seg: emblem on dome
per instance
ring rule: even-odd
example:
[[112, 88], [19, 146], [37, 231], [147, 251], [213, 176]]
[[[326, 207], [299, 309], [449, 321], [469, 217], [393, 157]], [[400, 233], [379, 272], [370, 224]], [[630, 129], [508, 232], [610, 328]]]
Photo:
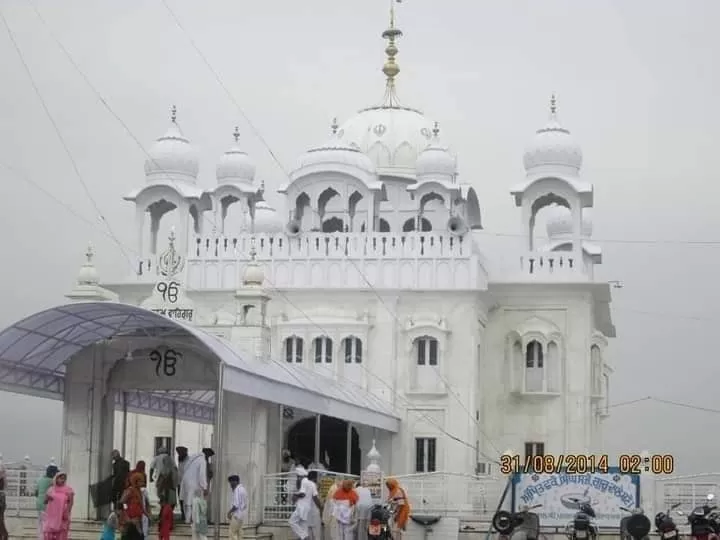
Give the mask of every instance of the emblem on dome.
[[379, 137], [383, 136], [384, 134], [387, 130], [386, 126], [382, 124], [378, 124], [373, 128], [373, 132]]
[[182, 271], [185, 261], [183, 257], [176, 252], [175, 245], [175, 234], [174, 229], [170, 231], [169, 240], [169, 244], [168, 249], [161, 254], [158, 260], [158, 270], [160, 274], [170, 279], [172, 278]]
[[420, 130], [421, 135], [422, 135], [427, 139], [429, 140], [432, 136], [432, 134], [430, 130], [427, 128], [425, 127]]

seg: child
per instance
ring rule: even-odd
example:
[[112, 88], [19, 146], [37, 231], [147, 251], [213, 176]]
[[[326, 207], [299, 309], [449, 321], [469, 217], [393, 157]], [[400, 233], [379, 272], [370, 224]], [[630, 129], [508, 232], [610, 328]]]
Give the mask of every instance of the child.
[[170, 536], [173, 526], [173, 510], [172, 506], [166, 500], [162, 500], [161, 505], [159, 527], [159, 540], [170, 540]]
[[118, 525], [118, 519], [116, 513], [112, 511], [104, 524], [102, 534], [100, 540], [115, 540], [116, 536], [116, 532]]
[[192, 505], [192, 521], [191, 525], [192, 529], [192, 536], [193, 540], [207, 540], [208, 529], [207, 516], [207, 502], [203, 490], [199, 489], [195, 494]]

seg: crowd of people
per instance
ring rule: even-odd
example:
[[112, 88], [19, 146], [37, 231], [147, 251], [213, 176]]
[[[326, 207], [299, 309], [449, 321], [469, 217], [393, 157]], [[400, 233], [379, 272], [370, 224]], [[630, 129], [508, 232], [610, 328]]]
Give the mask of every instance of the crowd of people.
[[[186, 447], [179, 446], [174, 450], [178, 457], [175, 461], [166, 448], [159, 448], [146, 473], [146, 462], [140, 460], [131, 471], [129, 462], [122, 457], [119, 451], [114, 450], [112, 455], [111, 496], [113, 510], [105, 524], [103, 540], [114, 539], [116, 530], [120, 529], [123, 540], [143, 540], [149, 536], [152, 518], [147, 483], [154, 483], [160, 506], [158, 517], [158, 533], [160, 540], [169, 540], [174, 524], [175, 508], [179, 509], [181, 520], [191, 525], [193, 539], [204, 540], [208, 535], [208, 498], [212, 484], [214, 451], [210, 448], [203, 448], [201, 452], [190, 455]], [[236, 511], [245, 510], [246, 506]]]
[[[212, 449], [206, 448], [190, 456], [186, 447], [176, 447], [177, 463], [166, 449], [162, 447], [152, 461], [147, 473], [145, 461], [139, 461], [133, 469], [116, 449], [112, 455], [112, 473], [110, 478], [112, 510], [104, 525], [101, 540], [116, 540], [116, 531], [120, 531], [122, 540], [144, 540], [149, 537], [152, 520], [148, 482], [154, 482], [160, 505], [158, 516], [158, 536], [160, 540], [169, 540], [174, 523], [175, 508], [179, 508], [181, 520], [190, 524], [193, 540], [207, 540], [209, 520], [208, 499], [213, 480]], [[295, 465], [291, 469], [286, 489], [294, 506], [289, 522], [291, 530], [301, 540], [367, 540], [371, 508], [375, 502], [367, 484], [349, 479], [335, 481], [322, 499], [318, 489], [318, 472], [309, 462]], [[35, 495], [37, 500], [39, 540], [69, 540], [74, 491], [67, 482], [67, 474], [51, 464], [36, 484]], [[401, 540], [411, 511], [408, 496], [396, 479], [388, 478], [385, 483], [388, 495], [386, 503], [392, 508], [390, 524], [393, 540]], [[228, 477], [232, 503], [227, 513], [230, 540], [241, 540], [248, 507], [248, 495], [237, 474]], [[4, 515], [4, 472], [0, 469], [0, 519]], [[0, 540], [8, 540], [4, 519], [0, 520]]]
[[[291, 471], [288, 489], [295, 507], [289, 519], [290, 528], [300, 540], [367, 540], [371, 509], [374, 504], [372, 493], [366, 482], [358, 483], [353, 479], [336, 480], [322, 500], [318, 490], [318, 470], [307, 470], [306, 465], [300, 464]], [[395, 478], [388, 478], [385, 483], [388, 495], [386, 503], [392, 508], [389, 526], [394, 540], [400, 540], [406, 527], [410, 514], [410, 505], [406, 492]]]

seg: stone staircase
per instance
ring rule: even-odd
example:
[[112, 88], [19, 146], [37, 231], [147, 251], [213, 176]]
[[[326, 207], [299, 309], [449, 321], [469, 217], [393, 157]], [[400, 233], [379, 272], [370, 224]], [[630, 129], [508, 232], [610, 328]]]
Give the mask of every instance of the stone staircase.
[[[69, 540], [99, 540], [102, 529], [102, 523], [95, 521], [73, 520]], [[29, 518], [17, 518], [11, 523], [10, 537], [14, 540], [37, 539], [36, 520]], [[244, 538], [251, 540], [273, 540], [273, 534], [268, 532], [258, 532], [255, 526], [244, 527]], [[189, 525], [176, 523], [170, 539], [177, 540], [188, 540], [192, 537]], [[220, 525], [220, 538], [228, 538], [228, 525]], [[150, 538], [157, 538], [157, 523], [151, 527]], [[212, 540], [215, 528], [211, 526], [207, 537]]]

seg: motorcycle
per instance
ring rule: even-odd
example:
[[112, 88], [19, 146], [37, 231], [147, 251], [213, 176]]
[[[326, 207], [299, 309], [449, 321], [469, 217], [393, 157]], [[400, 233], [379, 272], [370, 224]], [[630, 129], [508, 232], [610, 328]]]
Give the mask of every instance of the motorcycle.
[[492, 519], [492, 524], [499, 534], [499, 539], [528, 540], [537, 540], [539, 537], [540, 529], [539, 516], [531, 511], [542, 506], [540, 503], [532, 506], [521, 506], [518, 512], [510, 512], [505, 510], [501, 510], [495, 513]]
[[706, 498], [705, 504], [694, 508], [687, 518], [689, 524], [691, 529], [691, 538], [694, 540], [720, 540], [720, 537], [716, 531], [717, 527], [717, 521], [712, 518], [712, 514], [718, 507], [712, 504], [714, 498], [714, 494], [708, 494]]
[[391, 506], [387, 504], [374, 504], [370, 510], [370, 517], [367, 531], [369, 540], [391, 540], [392, 536], [391, 535], [390, 523], [393, 513]]
[[579, 499], [569, 499], [578, 505], [578, 510], [574, 517], [572, 522], [568, 524], [566, 531], [566, 535], [569, 539], [574, 540], [597, 539], [598, 535], [598, 530], [597, 526], [593, 521], [596, 517], [596, 513], [589, 502]]
[[651, 523], [649, 519], [641, 508], [630, 509], [623, 507], [619, 508], [630, 515], [622, 518], [620, 524], [620, 538], [623, 540], [647, 540], [651, 527]]
[[680, 503], [676, 503], [669, 508], [666, 512], [659, 512], [654, 519], [654, 523], [659, 536], [664, 539], [669, 540], [680, 540], [680, 535], [670, 513], [681, 505]]

